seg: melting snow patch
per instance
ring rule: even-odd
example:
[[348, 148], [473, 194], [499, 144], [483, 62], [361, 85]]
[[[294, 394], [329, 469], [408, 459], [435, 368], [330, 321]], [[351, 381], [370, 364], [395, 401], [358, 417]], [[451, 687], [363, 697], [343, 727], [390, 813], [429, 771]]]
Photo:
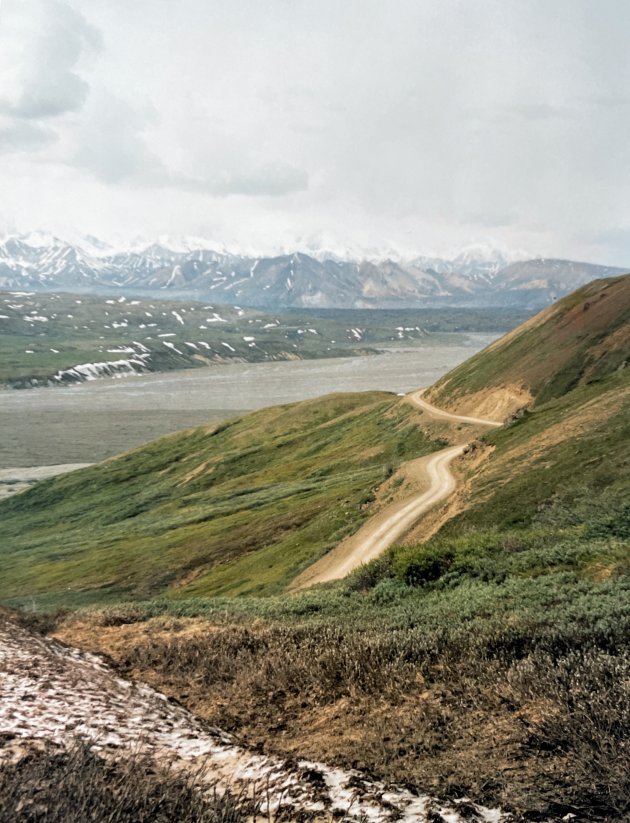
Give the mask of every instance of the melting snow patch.
[[221, 341], [221, 345], [222, 345], [231, 351], [234, 352], [236, 351], [231, 345], [225, 342]]
[[89, 381], [105, 377], [118, 377], [131, 376], [148, 371], [147, 361], [150, 354], [137, 354], [133, 358], [93, 363], [78, 364], [72, 368], [58, 371], [51, 379], [60, 383]]
[[0, 624], [0, 728], [12, 741], [0, 750], [0, 758], [12, 759], [28, 756], [30, 741], [43, 740], [60, 747], [68, 747], [78, 738], [91, 742], [95, 751], [105, 758], [121, 758], [141, 751], [159, 761], [196, 774], [203, 768], [210, 783], [250, 794], [255, 787], [257, 795], [264, 798], [262, 815], [278, 812], [288, 819], [328, 819], [332, 816], [343, 816], [345, 820], [379, 822], [439, 820], [460, 823], [470, 819], [492, 823], [507, 823], [509, 816], [461, 800], [448, 806], [427, 796], [419, 796], [404, 788], [373, 781], [356, 771], [345, 771], [307, 760], [286, 762], [278, 758], [257, 754], [244, 749], [231, 736], [207, 724], [150, 687], [122, 680], [101, 658], [34, 635], [4, 619]]

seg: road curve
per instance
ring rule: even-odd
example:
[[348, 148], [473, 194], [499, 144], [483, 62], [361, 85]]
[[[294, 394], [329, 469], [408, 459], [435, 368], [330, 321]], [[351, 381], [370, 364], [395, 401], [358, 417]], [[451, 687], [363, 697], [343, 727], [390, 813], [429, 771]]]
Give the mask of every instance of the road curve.
[[426, 469], [430, 482], [429, 488], [423, 493], [407, 501], [390, 506], [363, 525], [356, 533], [310, 567], [292, 583], [290, 589], [295, 590], [309, 587], [316, 584], [343, 578], [361, 565], [374, 559], [410, 529], [423, 514], [450, 495], [456, 487], [456, 481], [449, 468], [451, 462], [465, 450], [464, 444], [442, 450], [430, 456], [426, 464]]
[[[404, 535], [429, 510], [452, 494], [456, 487], [456, 480], [450, 470], [450, 463], [464, 452], [466, 445], [456, 445], [440, 451], [422, 459], [429, 482], [428, 490], [407, 500], [390, 505], [370, 519], [353, 535], [345, 540], [318, 561], [309, 567], [290, 584], [289, 591], [295, 591], [333, 580], [341, 579], [360, 566], [374, 559]], [[407, 396], [411, 403], [435, 418], [470, 424], [499, 427], [501, 423], [484, 419], [453, 414], [442, 410], [428, 403], [422, 396], [422, 389]]]
[[454, 414], [438, 408], [429, 403], [423, 397], [424, 389], [408, 394], [409, 401], [418, 408], [424, 411], [433, 418], [450, 420], [456, 422], [461, 422], [471, 424], [482, 425], [490, 427], [501, 427], [503, 423], [475, 417]]

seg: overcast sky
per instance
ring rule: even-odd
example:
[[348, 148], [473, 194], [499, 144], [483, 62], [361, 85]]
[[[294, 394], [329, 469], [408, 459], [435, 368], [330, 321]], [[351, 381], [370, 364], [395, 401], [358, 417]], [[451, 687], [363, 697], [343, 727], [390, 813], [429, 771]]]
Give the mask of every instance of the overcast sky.
[[0, 230], [44, 229], [63, 234], [90, 233], [107, 239], [198, 234], [213, 243], [260, 252], [315, 245], [404, 252], [447, 252], [476, 241], [536, 253], [630, 266], [630, 2], [626, 0], [0, 0]]

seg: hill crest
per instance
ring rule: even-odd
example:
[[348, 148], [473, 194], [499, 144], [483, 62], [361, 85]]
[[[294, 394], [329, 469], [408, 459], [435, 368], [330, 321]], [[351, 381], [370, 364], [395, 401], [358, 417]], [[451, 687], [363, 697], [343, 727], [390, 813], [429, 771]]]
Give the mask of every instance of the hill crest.
[[459, 413], [494, 415], [494, 419], [501, 420], [524, 407], [562, 396], [575, 387], [601, 379], [626, 366], [630, 357], [630, 275], [589, 283], [531, 318], [446, 375], [426, 392], [431, 403]]

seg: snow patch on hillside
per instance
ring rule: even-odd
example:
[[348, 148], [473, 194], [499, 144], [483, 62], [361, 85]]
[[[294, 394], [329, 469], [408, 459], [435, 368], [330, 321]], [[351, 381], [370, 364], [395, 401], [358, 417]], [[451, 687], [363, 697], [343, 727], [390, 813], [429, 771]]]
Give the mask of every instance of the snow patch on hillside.
[[507, 823], [509, 816], [462, 801], [446, 805], [430, 797], [415, 795], [410, 790], [370, 780], [357, 771], [344, 771], [304, 760], [290, 763], [243, 749], [233, 737], [191, 715], [186, 709], [149, 687], [120, 678], [101, 658], [34, 635], [4, 617], [0, 621], [0, 715], [0, 759], [15, 760], [27, 756], [34, 741], [44, 741], [64, 749], [77, 739], [88, 740], [102, 757], [116, 759], [142, 752], [165, 764], [196, 773], [203, 767], [209, 781], [218, 781], [219, 788], [250, 791], [255, 787], [264, 799], [263, 815], [281, 812], [292, 819], [329, 819], [331, 815], [349, 820], [382, 823], [393, 821], [440, 821], [458, 823], [471, 819], [488, 823]]

